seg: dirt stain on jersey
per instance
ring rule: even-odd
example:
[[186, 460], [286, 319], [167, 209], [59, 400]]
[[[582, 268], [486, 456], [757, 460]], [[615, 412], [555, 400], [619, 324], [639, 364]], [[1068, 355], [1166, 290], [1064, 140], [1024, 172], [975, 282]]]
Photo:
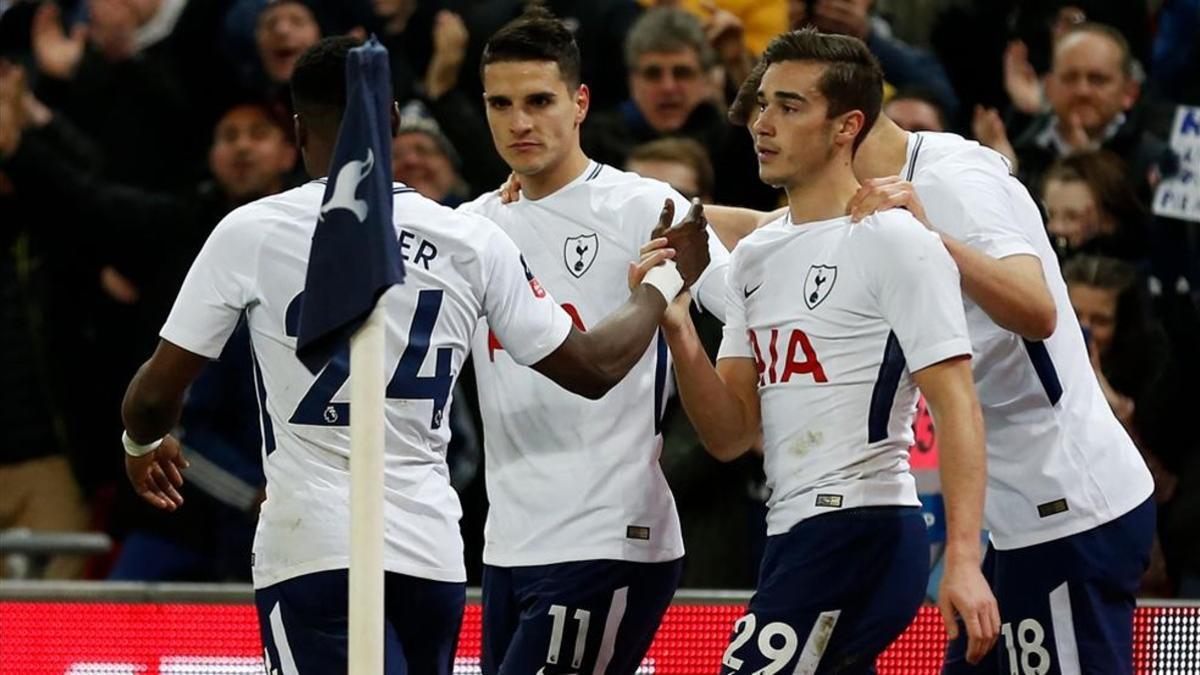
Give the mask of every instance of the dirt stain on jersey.
[[798, 456], [803, 456], [817, 448], [823, 443], [824, 437], [823, 431], [817, 430], [809, 430], [800, 434], [791, 442], [790, 449], [792, 453]]

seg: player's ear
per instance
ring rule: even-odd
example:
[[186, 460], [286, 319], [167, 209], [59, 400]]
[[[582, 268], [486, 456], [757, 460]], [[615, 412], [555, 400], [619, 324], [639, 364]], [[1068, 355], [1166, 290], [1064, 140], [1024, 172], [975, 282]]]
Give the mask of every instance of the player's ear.
[[862, 111], [856, 110], [852, 110], [842, 115], [835, 126], [835, 143], [852, 146], [855, 138], [867, 132], [864, 128], [865, 116]]
[[296, 140], [296, 146], [299, 150], [305, 148], [307, 144], [307, 134], [308, 130], [305, 121], [299, 113], [293, 114], [293, 126], [294, 136]]
[[580, 126], [586, 117], [590, 106], [590, 91], [586, 84], [580, 84], [575, 94], [575, 104], [576, 108], [575, 119], [575, 125]]

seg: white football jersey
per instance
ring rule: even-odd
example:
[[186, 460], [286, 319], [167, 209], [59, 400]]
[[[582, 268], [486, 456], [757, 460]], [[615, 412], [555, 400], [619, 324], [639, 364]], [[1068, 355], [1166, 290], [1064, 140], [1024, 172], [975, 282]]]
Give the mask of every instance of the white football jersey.
[[1009, 173], [1008, 163], [997, 153], [953, 134], [920, 132], [909, 135], [908, 159], [900, 175], [912, 181], [931, 223], [941, 231], [996, 259], [1023, 253], [1039, 257], [1049, 290], [1057, 307], [1057, 328], [1049, 340], [1030, 342], [994, 323], [976, 303], [963, 296], [972, 345], [974, 373], [987, 431], [989, 477], [985, 521], [997, 549], [1025, 547], [1088, 530], [1119, 517], [1145, 501], [1153, 490], [1153, 480], [1134, 444], [1107, 404], [1090, 364], [1085, 343], [1039, 211], [1025, 187]]
[[[484, 427], [487, 486], [490, 507], [485, 528], [484, 562], [499, 566], [519, 566], [596, 559], [656, 562], [678, 559], [684, 554], [676, 506], [658, 462], [662, 443], [659, 428], [669, 370], [669, 353], [660, 334], [626, 377], [603, 398], [595, 402], [564, 391], [539, 374], [522, 367], [513, 359], [509, 342], [484, 321], [474, 337], [474, 360]], [[666, 184], [592, 162], [577, 179], [547, 197], [505, 205], [492, 193], [459, 208], [486, 214], [512, 238], [543, 283], [583, 330], [593, 327], [628, 300], [627, 270], [657, 223], [665, 198], [674, 199], [676, 220], [682, 220], [690, 205]], [[727, 252], [710, 232], [710, 266], [696, 284], [695, 293], [700, 305], [722, 318]]]
[[[314, 377], [295, 356], [301, 299], [311, 242], [326, 185], [316, 180], [289, 191], [253, 202], [232, 212], [216, 227], [191, 268], [160, 336], [194, 353], [215, 359], [244, 311], [252, 336], [256, 383], [261, 409], [267, 496], [261, 510], [254, 546], [253, 583], [261, 588], [296, 576], [348, 566], [349, 510], [348, 346]], [[512, 347], [511, 358], [522, 364], [536, 363], [559, 346], [570, 331], [570, 320], [527, 272], [516, 246], [487, 219], [448, 210], [397, 183], [393, 217], [407, 272], [403, 285], [388, 289], [382, 300], [386, 313], [385, 361], [389, 368], [385, 435], [385, 569], [425, 579], [465, 582], [458, 498], [451, 487], [445, 459], [452, 386], [468, 353], [471, 335], [480, 317], [487, 315], [497, 336]]]
[[758, 370], [767, 485], [770, 489], [767, 534], [783, 534], [805, 518], [858, 506], [920, 506], [908, 460], [917, 395], [910, 373], [970, 351], [956, 268], [940, 240], [904, 210], [877, 213], [853, 225], [847, 216], [795, 226], [787, 215], [766, 225], [740, 241], [732, 255], [728, 274], [727, 321], [718, 358], [752, 358]]

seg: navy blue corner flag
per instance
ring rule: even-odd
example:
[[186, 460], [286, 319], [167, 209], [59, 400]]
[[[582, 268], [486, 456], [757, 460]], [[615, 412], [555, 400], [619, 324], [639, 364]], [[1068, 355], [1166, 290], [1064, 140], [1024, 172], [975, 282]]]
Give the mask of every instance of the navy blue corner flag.
[[384, 291], [404, 280], [403, 263], [393, 225], [390, 116], [392, 101], [388, 51], [373, 38], [349, 52], [346, 68], [347, 101], [310, 252], [299, 323], [297, 355], [311, 372], [319, 371], [367, 318]]

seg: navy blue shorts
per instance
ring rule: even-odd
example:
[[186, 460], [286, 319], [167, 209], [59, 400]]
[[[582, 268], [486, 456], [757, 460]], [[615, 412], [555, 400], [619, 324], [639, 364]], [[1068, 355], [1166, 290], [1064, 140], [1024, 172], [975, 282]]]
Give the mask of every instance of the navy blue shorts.
[[983, 568], [999, 604], [1002, 626], [1001, 638], [982, 663], [972, 666], [965, 661], [966, 635], [948, 645], [943, 673], [956, 675], [970, 673], [1037, 675], [1072, 675], [1077, 673], [1124, 675], [1133, 673], [1132, 640], [1136, 590], [1147, 565], [1155, 529], [1155, 505], [1149, 500], [1128, 513], [1092, 530], [1044, 543], [1011, 550], [989, 549]]
[[678, 584], [683, 560], [658, 563], [639, 563], [611, 560], [594, 560], [535, 566], [507, 567], [483, 566], [483, 637], [482, 668], [484, 675], [551, 675], [557, 673], [598, 673], [625, 675], [636, 670], [651, 643]]
[[[268, 672], [286, 675], [314, 675], [346, 672], [348, 644], [348, 571], [341, 569], [300, 576], [255, 591], [255, 600]], [[385, 672], [389, 675], [447, 675], [451, 674], [465, 602], [465, 584], [432, 581], [389, 572], [385, 574]]]
[[923, 601], [929, 566], [929, 545], [924, 519], [919, 507], [867, 507], [820, 515], [803, 521], [784, 534], [768, 537], [757, 588], [745, 615], [738, 619], [723, 657], [721, 673], [873, 673], [877, 657], [908, 627]]

